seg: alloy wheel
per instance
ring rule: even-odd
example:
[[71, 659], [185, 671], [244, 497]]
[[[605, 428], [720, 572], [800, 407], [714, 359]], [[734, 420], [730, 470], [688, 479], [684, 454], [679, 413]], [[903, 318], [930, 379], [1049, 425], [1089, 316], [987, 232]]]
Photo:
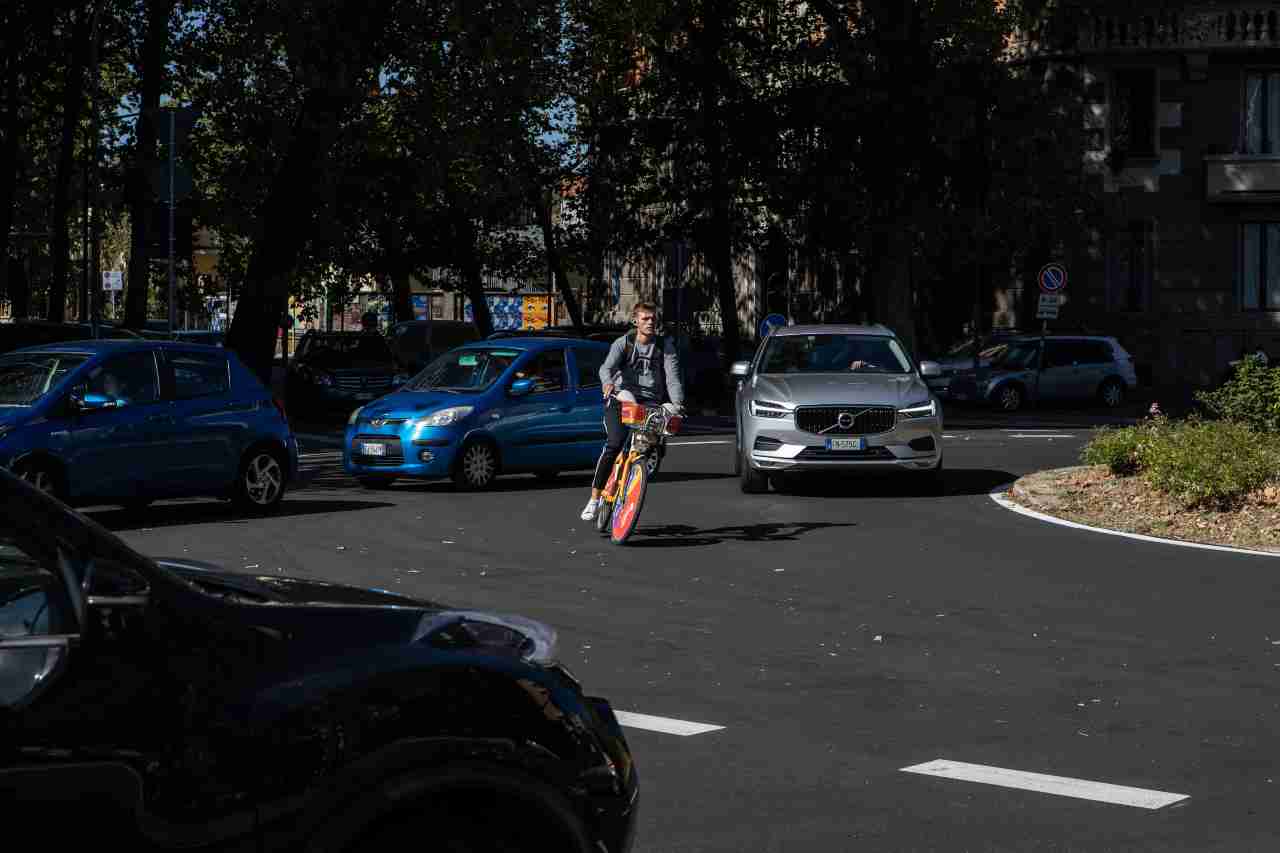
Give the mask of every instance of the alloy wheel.
[[41, 466], [36, 465], [24, 468], [21, 472], [21, 478], [43, 493], [56, 496], [56, 483], [51, 473]]
[[482, 442], [469, 446], [464, 453], [461, 463], [461, 473], [464, 484], [469, 488], [477, 489], [486, 487], [494, 478], [496, 474], [496, 460], [490, 447]]
[[1021, 392], [1015, 386], [1006, 386], [1000, 390], [998, 399], [1001, 409], [1007, 412], [1015, 411], [1021, 406], [1022, 398]]
[[273, 504], [280, 496], [283, 485], [283, 473], [279, 462], [273, 454], [262, 452], [254, 456], [246, 466], [244, 474], [244, 490], [246, 495], [253, 504], [264, 507]]

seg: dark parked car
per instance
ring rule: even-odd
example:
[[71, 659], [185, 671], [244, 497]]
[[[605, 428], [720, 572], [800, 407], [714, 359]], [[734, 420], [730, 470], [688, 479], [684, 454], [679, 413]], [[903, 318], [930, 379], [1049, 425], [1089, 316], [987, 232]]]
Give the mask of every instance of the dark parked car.
[[408, 374], [397, 364], [386, 339], [376, 331], [348, 332], [322, 332], [310, 331], [303, 336], [289, 362], [286, 377], [286, 395], [290, 408], [296, 412], [340, 412], [345, 414], [360, 406], [389, 392], [409, 378]]
[[[958, 374], [972, 373], [974, 366], [975, 340], [971, 338], [959, 342], [945, 352], [932, 359], [938, 363], [942, 371], [940, 376], [926, 378], [926, 383], [934, 394], [943, 399], [949, 399], [952, 378]], [[1026, 334], [1014, 328], [995, 329], [979, 338], [976, 343], [979, 370], [989, 367], [993, 358], [999, 356], [1009, 342]]]
[[223, 332], [207, 330], [180, 330], [174, 332], [172, 339], [183, 342], [214, 346], [225, 346], [225, 336]]
[[[19, 320], [14, 322], [0, 324], [0, 353], [31, 346], [68, 341], [90, 340], [95, 338], [94, 329], [90, 323], [58, 323], [39, 320]], [[140, 336], [129, 330], [103, 323], [99, 324], [96, 337], [106, 339], [128, 339], [137, 340]]]
[[85, 850], [108, 839], [125, 850], [182, 849], [254, 851], [483, 850], [620, 853], [631, 848], [638, 783], [630, 752], [608, 701], [584, 695], [578, 681], [556, 662], [553, 630], [520, 617], [465, 610], [385, 592], [279, 576], [255, 577], [184, 559], [154, 560], [135, 552], [107, 530], [5, 472], [0, 474], [0, 756], [0, 800], [8, 817], [37, 825], [43, 850]]
[[297, 469], [297, 444], [281, 406], [230, 350], [171, 342], [98, 340], [52, 344], [0, 355], [0, 464], [71, 504], [106, 502], [137, 506], [159, 498], [207, 495], [233, 498], [247, 511], [270, 512], [277, 508]]
[[414, 320], [397, 323], [387, 331], [387, 340], [397, 364], [408, 373], [417, 373], [438, 356], [459, 346], [479, 339], [479, 333], [473, 323], [462, 321], [434, 320]]
[[1017, 411], [1027, 402], [1047, 402], [1094, 399], [1108, 408], [1117, 408], [1138, 385], [1134, 359], [1114, 337], [1070, 335], [1049, 335], [1044, 337], [1024, 337], [1010, 340], [985, 369], [953, 374], [950, 395], [952, 400], [991, 404], [1005, 413]]
[[627, 333], [631, 327], [624, 325], [586, 325], [580, 330], [570, 325], [549, 326], [538, 329], [499, 330], [490, 334], [487, 339], [494, 340], [516, 337], [568, 337], [612, 343], [617, 338]]

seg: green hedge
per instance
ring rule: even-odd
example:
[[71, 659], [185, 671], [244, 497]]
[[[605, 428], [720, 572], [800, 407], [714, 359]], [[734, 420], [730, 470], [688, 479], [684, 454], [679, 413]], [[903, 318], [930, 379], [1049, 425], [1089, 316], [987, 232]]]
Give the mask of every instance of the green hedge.
[[1280, 433], [1280, 367], [1272, 368], [1265, 367], [1252, 357], [1247, 357], [1238, 365], [1231, 379], [1215, 390], [1207, 392], [1197, 392], [1196, 398], [1214, 417], [1246, 424], [1259, 431], [1271, 433]]
[[1203, 422], [1198, 420], [1176, 421], [1157, 416], [1136, 427], [1103, 430], [1084, 448], [1081, 459], [1087, 464], [1107, 465], [1113, 473], [1123, 476], [1140, 474], [1155, 488], [1178, 499], [1186, 506], [1226, 508], [1238, 503], [1244, 496], [1270, 482], [1280, 482], [1280, 435], [1262, 432], [1243, 422], [1231, 420]]

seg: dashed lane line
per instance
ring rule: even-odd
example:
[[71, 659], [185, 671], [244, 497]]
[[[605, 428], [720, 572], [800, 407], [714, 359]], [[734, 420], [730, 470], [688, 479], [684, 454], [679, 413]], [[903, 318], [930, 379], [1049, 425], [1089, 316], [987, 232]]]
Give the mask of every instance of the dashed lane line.
[[1189, 795], [1127, 786], [1076, 778], [1044, 774], [971, 763], [939, 759], [900, 769], [904, 772], [1028, 791], [1146, 809], [1155, 810], [1189, 799]]
[[621, 726], [646, 730], [686, 737], [724, 729], [724, 727], [719, 725], [695, 722], [624, 711], [615, 711], [615, 716]]

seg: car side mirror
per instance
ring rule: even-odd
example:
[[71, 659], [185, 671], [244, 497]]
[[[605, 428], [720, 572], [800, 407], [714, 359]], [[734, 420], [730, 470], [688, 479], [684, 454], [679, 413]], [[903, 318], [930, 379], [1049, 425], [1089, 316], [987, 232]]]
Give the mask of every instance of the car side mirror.
[[939, 377], [943, 374], [940, 364], [935, 361], [927, 360], [920, 363], [920, 372], [922, 377]]
[[535, 382], [530, 378], [522, 378], [514, 380], [508, 390], [509, 396], [515, 397], [519, 397], [527, 395], [533, 390]]
[[748, 375], [750, 371], [750, 361], [737, 361], [732, 364], [730, 371], [731, 375], [737, 377], [744, 377]]
[[32, 700], [41, 689], [53, 681], [52, 677], [64, 664], [68, 651], [65, 643], [52, 643], [46, 644], [37, 644], [13, 647], [0, 647], [0, 671], [6, 675], [0, 682], [0, 709], [21, 707]]

